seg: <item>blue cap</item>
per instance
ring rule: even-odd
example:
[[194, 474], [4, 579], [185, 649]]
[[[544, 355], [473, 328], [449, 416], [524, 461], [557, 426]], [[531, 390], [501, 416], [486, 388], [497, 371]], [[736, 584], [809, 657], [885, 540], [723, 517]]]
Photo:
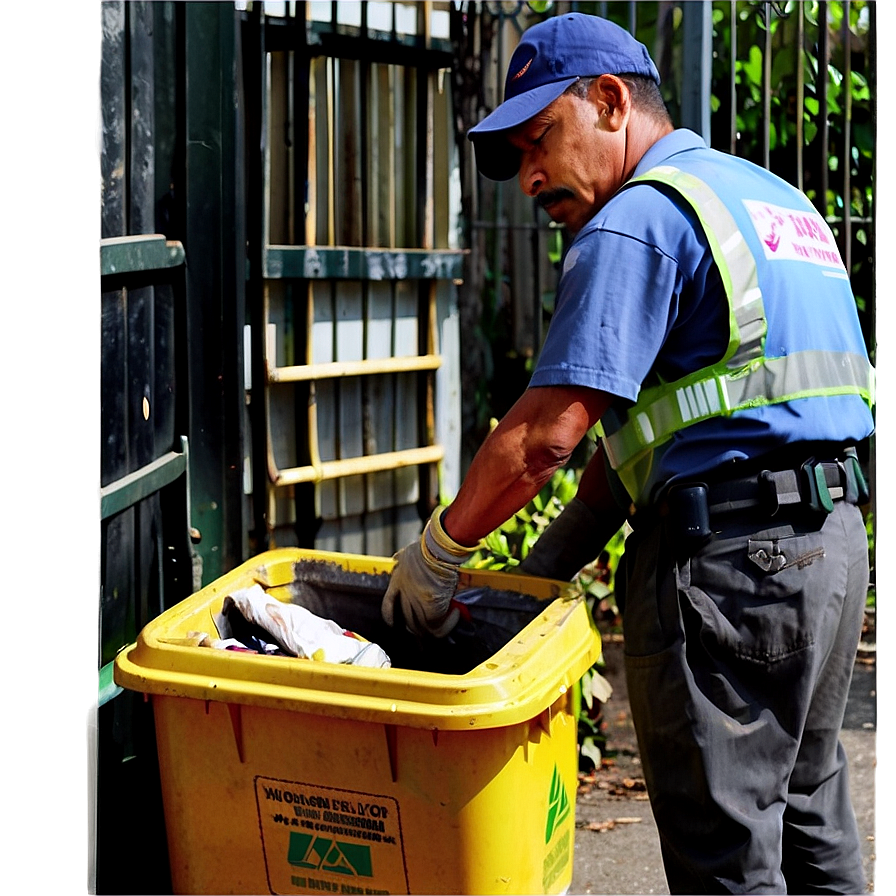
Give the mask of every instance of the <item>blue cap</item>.
[[468, 138], [474, 142], [478, 170], [489, 179], [501, 181], [514, 177], [519, 169], [519, 154], [507, 141], [505, 132], [532, 118], [560, 96], [570, 85], [581, 78], [609, 74], [639, 74], [660, 83], [660, 76], [645, 46], [624, 29], [608, 20], [583, 13], [572, 13], [550, 18], [526, 30], [510, 61], [506, 77], [503, 103], [469, 131]]

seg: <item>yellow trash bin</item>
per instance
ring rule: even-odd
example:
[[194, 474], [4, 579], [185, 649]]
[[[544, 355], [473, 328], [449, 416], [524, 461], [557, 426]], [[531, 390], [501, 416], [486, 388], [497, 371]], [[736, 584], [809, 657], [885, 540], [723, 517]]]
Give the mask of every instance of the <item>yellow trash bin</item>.
[[[455, 644], [454, 660], [476, 664], [445, 671], [400, 668], [394, 655], [404, 637], [412, 654], [419, 644], [409, 633], [386, 631], [378, 612], [392, 566], [391, 559], [282, 548], [259, 555], [159, 616], [116, 658], [114, 678], [121, 687], [152, 695], [172, 878], [176, 893], [421, 893], [436, 894], [561, 893], [572, 878], [577, 760], [573, 685], [600, 656], [600, 640], [585, 602], [560, 582], [499, 572], [463, 570], [462, 586], [480, 589], [483, 598], [469, 608], [476, 631], [474, 651]], [[254, 584], [382, 644], [394, 661], [391, 668], [370, 668], [278, 656], [254, 655], [196, 646], [195, 632], [215, 633], [215, 619], [227, 595]], [[450, 655], [451, 643], [428, 646], [420, 656]]]

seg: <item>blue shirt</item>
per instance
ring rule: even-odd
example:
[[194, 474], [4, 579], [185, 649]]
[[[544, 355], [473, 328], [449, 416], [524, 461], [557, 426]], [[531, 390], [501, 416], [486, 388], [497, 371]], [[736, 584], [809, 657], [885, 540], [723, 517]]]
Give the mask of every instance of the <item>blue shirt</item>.
[[[703, 229], [693, 210], [680, 197], [645, 183], [615, 195], [574, 238], [564, 257], [553, 318], [529, 386], [574, 385], [602, 390], [629, 404], [635, 401], [643, 383], [660, 377], [668, 382], [720, 360], [729, 339], [728, 302]], [[678, 433], [662, 457], [663, 479], [696, 474], [728, 461], [758, 457], [792, 441], [857, 441], [869, 435], [874, 426], [868, 408], [853, 395], [767, 406], [696, 424]], [[645, 154], [635, 170], [635, 177], [660, 164], [676, 164], [675, 156], [684, 153], [711, 153], [713, 165], [731, 165], [733, 184], [749, 179], [753, 192], [766, 181], [776, 198], [786, 186], [780, 179], [747, 162], [707, 149], [699, 135], [680, 128], [658, 141]], [[821, 308], [818, 320], [836, 329], [837, 321], [826, 322]], [[774, 297], [767, 297], [766, 304], [774, 306]]]

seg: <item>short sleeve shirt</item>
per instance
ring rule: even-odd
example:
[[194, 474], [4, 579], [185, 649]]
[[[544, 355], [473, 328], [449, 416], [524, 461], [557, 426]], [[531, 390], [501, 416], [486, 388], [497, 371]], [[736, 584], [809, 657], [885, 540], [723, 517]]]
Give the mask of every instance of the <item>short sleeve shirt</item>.
[[[529, 386], [577, 385], [604, 391], [625, 403], [635, 401], [644, 382], [659, 376], [668, 382], [720, 360], [729, 342], [728, 301], [707, 240], [694, 212], [681, 199], [651, 184], [641, 184], [617, 194], [577, 234], [563, 257], [555, 311]], [[786, 442], [805, 440], [857, 440], [867, 435], [870, 427], [842, 423], [856, 414], [840, 415], [836, 406], [845, 396], [838, 396], [824, 415], [792, 413], [798, 403], [762, 408], [731, 425], [731, 418], [708, 420], [676, 435], [662, 462], [668, 466], [667, 478], [708, 469], [728, 460], [759, 456]], [[703, 140], [692, 132], [681, 128], [662, 138], [647, 151], [634, 172], [635, 177], [660, 164], [674, 164], [676, 154], [707, 149]]]

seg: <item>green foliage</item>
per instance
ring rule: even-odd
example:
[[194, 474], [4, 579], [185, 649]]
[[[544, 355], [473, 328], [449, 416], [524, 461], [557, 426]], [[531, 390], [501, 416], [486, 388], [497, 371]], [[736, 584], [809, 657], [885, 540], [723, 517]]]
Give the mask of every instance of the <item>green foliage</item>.
[[[464, 565], [478, 569], [511, 570], [525, 558], [542, 533], [576, 494], [580, 472], [573, 468], [557, 470], [550, 480], [528, 504], [503, 525], [484, 540], [483, 546]], [[623, 552], [626, 531], [624, 526], [617, 532], [594, 562], [582, 569], [573, 581], [574, 589], [583, 595], [592, 614], [604, 630], [618, 630], [620, 621], [612, 590], [616, 572]], [[608, 699], [610, 686], [602, 676], [603, 662], [599, 661], [582, 676], [574, 691], [581, 767], [598, 766], [607, 749], [606, 740], [601, 728], [600, 705]]]
[[[869, 510], [865, 513], [865, 526], [869, 549], [869, 564], [872, 570], [875, 564], [875, 523], [873, 511]], [[873, 582], [869, 588], [866, 604], [869, 608], [874, 608], [876, 604], [876, 589]]]
[[574, 497], [577, 487], [577, 474], [572, 468], [556, 471], [552, 478], [528, 504], [484, 540], [484, 547], [470, 558], [466, 565], [479, 569], [511, 569], [527, 556], [532, 547], [551, 521], [557, 517], [567, 503]]

